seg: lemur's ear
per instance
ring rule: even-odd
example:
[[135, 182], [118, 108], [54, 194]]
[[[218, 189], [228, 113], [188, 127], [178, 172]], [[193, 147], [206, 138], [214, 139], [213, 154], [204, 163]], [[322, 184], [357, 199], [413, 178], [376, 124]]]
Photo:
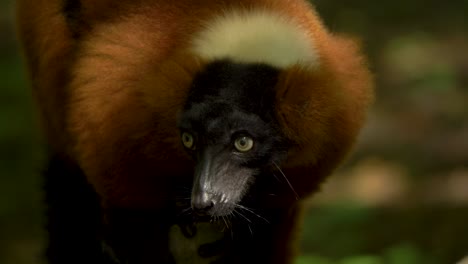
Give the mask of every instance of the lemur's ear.
[[144, 100], [153, 111], [164, 116], [171, 116], [171, 112], [175, 116], [178, 114], [188, 95], [191, 84], [195, 75], [205, 67], [206, 63], [202, 58], [189, 52], [182, 51], [174, 54], [169, 58], [159, 63], [150, 74], [146, 74], [141, 81], [143, 86], [152, 87], [144, 90]]
[[120, 14], [119, 10], [124, 10], [125, 2], [127, 1], [120, 1], [102, 0], [98, 1], [92, 0], [61, 0], [61, 10], [65, 17], [66, 22], [70, 30], [75, 37], [79, 37], [82, 32], [90, 29], [91, 25], [95, 25], [98, 21], [110, 19], [110, 15], [114, 16]]
[[327, 39], [327, 45], [320, 45], [320, 63], [318, 67], [310, 67], [298, 65], [286, 69], [280, 76], [277, 86], [277, 99], [276, 112], [283, 132], [295, 145], [288, 156], [288, 160], [283, 166], [288, 167], [306, 167], [313, 168], [319, 165], [331, 168], [336, 166], [343, 158], [353, 144], [366, 116], [366, 111], [373, 98], [372, 89], [372, 77], [355, 41], [345, 38], [334, 36]]
[[323, 74], [320, 69], [306, 69], [300, 66], [295, 66], [281, 73], [276, 89], [277, 93], [277, 105], [276, 112], [282, 126], [283, 132], [285, 135], [299, 145], [312, 144], [316, 138], [323, 138], [324, 130], [323, 126], [324, 120], [327, 120], [332, 107], [328, 99], [333, 90], [327, 87], [332, 85], [333, 80], [326, 80], [326, 75]]

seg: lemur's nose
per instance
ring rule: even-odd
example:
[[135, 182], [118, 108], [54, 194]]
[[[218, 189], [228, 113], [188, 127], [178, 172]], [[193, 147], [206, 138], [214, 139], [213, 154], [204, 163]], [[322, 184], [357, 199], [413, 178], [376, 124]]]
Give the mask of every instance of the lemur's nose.
[[204, 192], [196, 196], [192, 197], [191, 205], [194, 212], [198, 214], [205, 215], [210, 211], [210, 209], [214, 207], [214, 202], [211, 196]]

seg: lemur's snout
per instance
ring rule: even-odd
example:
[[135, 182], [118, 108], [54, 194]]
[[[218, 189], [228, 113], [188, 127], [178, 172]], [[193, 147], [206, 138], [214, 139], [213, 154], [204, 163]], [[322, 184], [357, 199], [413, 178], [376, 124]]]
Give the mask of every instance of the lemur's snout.
[[210, 210], [214, 207], [215, 203], [213, 196], [205, 192], [203, 192], [199, 194], [195, 194], [192, 198], [191, 205], [193, 210], [196, 214], [203, 215], [207, 215]]

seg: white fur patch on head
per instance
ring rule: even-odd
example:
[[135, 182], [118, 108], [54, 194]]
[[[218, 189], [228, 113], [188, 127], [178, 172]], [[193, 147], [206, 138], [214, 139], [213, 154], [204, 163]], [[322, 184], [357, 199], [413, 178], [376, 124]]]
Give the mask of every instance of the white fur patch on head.
[[211, 21], [207, 24], [207, 27], [196, 35], [193, 41], [193, 52], [199, 55], [203, 58], [211, 60], [228, 58], [237, 62], [256, 63], [262, 63], [281, 68], [285, 68], [292, 65], [297, 64], [305, 65], [315, 67], [319, 66], [319, 58], [312, 39], [305, 29], [301, 28], [299, 24], [289, 21], [278, 14], [264, 10], [258, 10], [256, 11], [235, 11], [227, 12]]

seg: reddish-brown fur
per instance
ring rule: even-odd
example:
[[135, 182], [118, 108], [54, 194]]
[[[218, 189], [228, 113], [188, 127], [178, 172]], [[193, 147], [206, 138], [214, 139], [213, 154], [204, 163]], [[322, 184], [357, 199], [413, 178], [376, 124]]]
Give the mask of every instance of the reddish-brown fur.
[[[353, 41], [329, 33], [309, 4], [301, 0], [198, 0], [155, 1], [135, 0], [120, 1], [100, 0], [82, 0], [83, 16], [86, 26], [76, 28], [81, 37], [75, 38], [61, 11], [60, 0], [19, 0], [18, 21], [20, 38], [23, 44], [34, 89], [45, 131], [53, 153], [58, 153], [78, 164], [84, 171], [89, 181], [103, 200], [103, 205], [133, 208], [158, 208], [166, 205], [172, 178], [192, 176], [193, 165], [180, 144], [176, 123], [193, 75], [205, 65], [204, 61], [188, 51], [188, 43], [192, 35], [200, 29], [204, 21], [221, 10], [261, 8], [273, 10], [300, 23], [314, 41], [320, 60], [319, 69], [294, 66], [285, 70], [281, 75], [277, 89], [278, 117], [285, 133], [295, 144], [282, 167], [300, 197], [305, 197], [317, 189], [318, 185], [339, 163], [350, 149], [365, 118], [365, 112], [372, 98], [372, 82], [365, 63]], [[285, 237], [292, 235], [286, 230]]]

